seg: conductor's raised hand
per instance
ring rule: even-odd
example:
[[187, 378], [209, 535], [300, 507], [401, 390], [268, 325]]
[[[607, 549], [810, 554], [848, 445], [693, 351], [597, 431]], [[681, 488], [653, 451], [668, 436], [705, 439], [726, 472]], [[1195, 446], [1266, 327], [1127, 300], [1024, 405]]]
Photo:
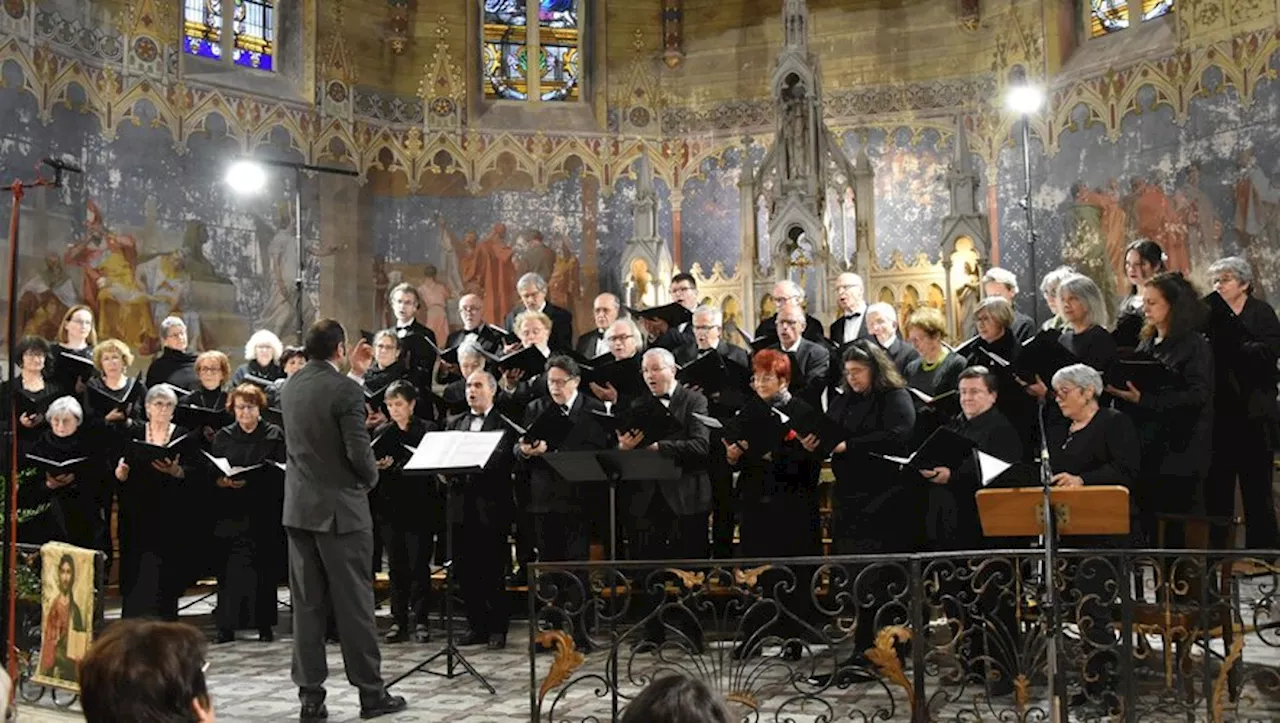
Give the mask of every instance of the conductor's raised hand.
[[633, 429], [619, 434], [618, 440], [620, 449], [627, 450], [631, 450], [639, 447], [644, 436], [643, 432], [638, 429]]
[[362, 337], [348, 355], [351, 371], [355, 376], [362, 377], [365, 375], [374, 358], [374, 348]]

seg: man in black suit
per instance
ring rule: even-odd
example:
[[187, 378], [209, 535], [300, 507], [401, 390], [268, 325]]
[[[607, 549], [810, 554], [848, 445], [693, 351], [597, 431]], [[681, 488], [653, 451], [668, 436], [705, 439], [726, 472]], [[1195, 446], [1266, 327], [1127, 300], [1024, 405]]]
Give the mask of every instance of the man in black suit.
[[[380, 672], [380, 657], [375, 627], [372, 571], [369, 562], [373, 553], [373, 527], [368, 493], [376, 485], [378, 473], [366, 425], [365, 397], [359, 385], [338, 370], [347, 357], [344, 329], [338, 322], [327, 318], [316, 323], [308, 333], [305, 347], [309, 362], [292, 376], [281, 392], [288, 454], [282, 522], [288, 537], [290, 585], [294, 626], [293, 681], [298, 685], [304, 723], [326, 720], [324, 681], [328, 673], [324, 645], [326, 618], [332, 609], [340, 637], [347, 677], [360, 690], [361, 718], [371, 718], [405, 709], [405, 699], [387, 694]], [[361, 343], [351, 357], [353, 371], [361, 375], [372, 359], [370, 347]]]
[[457, 476], [449, 482], [455, 484], [449, 516], [455, 543], [456, 574], [466, 606], [470, 630], [458, 643], [463, 646], [485, 644], [491, 649], [505, 648], [509, 617], [509, 607], [504, 578], [511, 561], [507, 540], [512, 514], [512, 475], [514, 464], [515, 433], [503, 421], [494, 408], [494, 399], [497, 389], [496, 379], [486, 371], [476, 371], [466, 379], [466, 396], [469, 410], [448, 423], [449, 430], [478, 432], [503, 431], [505, 435], [482, 473]]
[[827, 381], [832, 356], [824, 343], [816, 343], [805, 337], [806, 317], [797, 304], [781, 308], [776, 318], [779, 348], [790, 356], [792, 364], [792, 378], [788, 389], [801, 397], [816, 409], [821, 409], [822, 393]]
[[610, 326], [619, 318], [620, 308], [620, 302], [614, 294], [608, 293], [600, 293], [593, 302], [593, 317], [595, 324], [595, 329], [580, 336], [574, 349], [582, 358], [593, 359], [610, 352], [610, 346], [607, 337]]
[[466, 412], [469, 408], [466, 398], [466, 379], [470, 377], [472, 373], [485, 369], [488, 361], [477, 344], [465, 342], [459, 348], [458, 354], [459, 364], [459, 374], [457, 378], [447, 384], [443, 390], [441, 396], [445, 403], [447, 415], [451, 417]]
[[1014, 335], [1020, 343], [1030, 340], [1037, 331], [1036, 322], [1030, 317], [1017, 310], [1016, 297], [1019, 290], [1017, 278], [1012, 272], [998, 267], [992, 267], [982, 276], [982, 282], [984, 297], [998, 296], [1008, 300], [1014, 311], [1014, 320], [1010, 328]]
[[422, 303], [420, 292], [411, 284], [404, 282], [392, 288], [388, 295], [388, 302], [395, 318], [394, 330], [400, 341], [400, 359], [409, 371], [410, 380], [420, 389], [430, 389], [430, 380], [437, 356], [437, 340], [433, 331], [416, 320], [416, 314]]
[[[476, 294], [467, 294], [459, 299], [459, 312], [462, 322], [462, 328], [451, 331], [447, 338], [443, 349], [452, 349], [460, 346], [465, 342], [471, 342], [479, 348], [492, 353], [499, 353], [501, 345], [500, 331], [487, 325], [483, 320], [484, 306], [483, 298]], [[463, 378], [457, 365], [441, 360], [436, 376], [437, 383], [448, 385]]]
[[828, 337], [838, 348], [860, 338], [869, 338], [871, 334], [865, 319], [867, 307], [865, 300], [865, 289], [863, 281], [857, 273], [845, 272], [837, 277], [836, 285], [838, 309], [838, 316], [831, 324]]
[[[648, 392], [659, 400], [682, 426], [682, 430], [673, 438], [655, 441], [646, 440], [634, 430], [618, 432], [618, 447], [623, 450], [646, 449], [674, 459], [683, 472], [679, 479], [635, 482], [627, 485], [619, 505], [624, 510], [630, 544], [630, 556], [634, 559], [701, 559], [707, 556], [707, 523], [711, 500], [711, 488], [706, 468], [710, 447], [709, 429], [693, 415], [707, 415], [708, 407], [705, 397], [677, 383], [675, 357], [666, 349], [649, 349], [642, 358], [642, 372]], [[643, 398], [632, 401], [633, 408], [643, 403]]]
[[897, 313], [893, 306], [884, 302], [878, 302], [868, 307], [865, 326], [871, 330], [873, 338], [892, 360], [899, 374], [905, 375], [907, 365], [920, 357], [919, 352], [899, 336]]
[[[710, 449], [708, 461], [708, 472], [713, 492], [712, 554], [715, 559], [729, 559], [733, 557], [733, 538], [736, 521], [736, 495], [733, 486], [733, 473], [725, 455], [725, 449], [720, 431], [712, 429], [710, 433]], [[750, 374], [750, 360], [745, 350], [723, 341], [723, 315], [718, 307], [703, 305], [695, 310], [692, 324], [695, 335], [695, 347], [685, 347], [683, 356], [676, 359], [683, 365], [708, 354], [717, 353], [724, 359], [726, 365], [737, 365]], [[738, 388], [726, 387], [707, 396], [710, 416], [720, 419], [731, 417], [744, 403], [749, 387]], [[702, 389], [690, 388], [704, 394]]]
[[504, 325], [510, 332], [519, 333], [515, 326], [516, 317], [526, 311], [533, 311], [545, 314], [552, 322], [549, 344], [553, 351], [566, 351], [573, 348], [573, 324], [571, 312], [549, 303], [546, 298], [548, 286], [546, 281], [536, 273], [530, 272], [521, 276], [517, 283], [517, 290], [523, 304], [507, 314]]
[[[772, 289], [771, 296], [778, 312], [792, 306], [802, 310], [805, 297], [805, 290], [794, 282], [789, 280], [783, 280], [776, 283]], [[821, 322], [812, 316], [805, 315], [806, 322], [804, 334], [805, 338], [818, 343], [823, 341], [823, 326]], [[757, 339], [763, 337], [777, 334], [776, 315], [762, 319], [756, 330], [754, 335]]]
[[[696, 348], [696, 341], [692, 321], [683, 322], [674, 327], [659, 318], [645, 318], [646, 326], [654, 338], [651, 346], [666, 348], [679, 357], [681, 350]], [[669, 289], [673, 302], [682, 306], [691, 313], [699, 306], [698, 291], [695, 278], [690, 273], [680, 273], [673, 276]]]
[[[633, 319], [623, 318], [615, 321], [609, 328], [606, 338], [610, 346], [610, 351], [615, 361], [629, 359], [639, 353], [642, 348], [642, 333]], [[611, 410], [615, 407], [624, 408], [631, 401], [627, 396], [625, 389], [620, 391], [611, 384], [598, 384], [590, 381], [589, 390], [599, 400], [608, 405]]]

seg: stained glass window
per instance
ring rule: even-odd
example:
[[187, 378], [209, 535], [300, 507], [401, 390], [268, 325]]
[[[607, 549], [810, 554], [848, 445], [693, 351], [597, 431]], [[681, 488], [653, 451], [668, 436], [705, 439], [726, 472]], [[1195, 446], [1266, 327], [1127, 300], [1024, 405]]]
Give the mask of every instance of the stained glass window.
[[274, 35], [273, 0], [235, 0], [234, 37], [233, 61], [237, 64], [246, 67], [264, 70], [273, 70]]
[[[483, 20], [482, 65], [486, 98], [498, 100], [527, 100], [532, 96], [545, 101], [570, 101], [580, 99], [581, 60], [579, 0], [483, 0]], [[536, 72], [530, 72], [530, 58], [537, 58]]]
[[221, 0], [185, 0], [184, 11], [184, 49], [187, 53], [213, 59], [220, 59], [222, 53], [220, 41], [222, 24], [221, 11]]
[[1129, 27], [1129, 11], [1128, 0], [1090, 0], [1091, 30], [1091, 37], [1097, 37]]
[[[226, 4], [233, 6], [232, 15], [232, 62], [245, 67], [269, 71], [274, 69], [274, 36], [275, 24], [273, 0], [227, 0]], [[187, 53], [220, 61], [223, 56], [222, 40], [224, 25], [223, 0], [184, 0], [184, 49]]]
[[1143, 21], [1148, 20], [1165, 15], [1173, 11], [1174, 0], [1143, 0]]

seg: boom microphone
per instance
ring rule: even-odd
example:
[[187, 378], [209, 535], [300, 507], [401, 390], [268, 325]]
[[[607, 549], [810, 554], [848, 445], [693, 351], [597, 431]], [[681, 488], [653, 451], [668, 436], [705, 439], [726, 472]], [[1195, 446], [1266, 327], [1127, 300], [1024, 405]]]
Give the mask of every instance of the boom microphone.
[[57, 171], [62, 172], [83, 173], [82, 168], [76, 164], [57, 158], [47, 157], [42, 159], [42, 163], [51, 167]]

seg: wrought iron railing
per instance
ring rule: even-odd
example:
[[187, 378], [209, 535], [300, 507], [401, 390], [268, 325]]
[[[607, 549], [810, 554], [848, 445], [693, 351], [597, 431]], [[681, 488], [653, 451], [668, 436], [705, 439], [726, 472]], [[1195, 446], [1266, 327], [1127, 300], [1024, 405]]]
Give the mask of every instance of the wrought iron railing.
[[1182, 721], [1268, 721], [1280, 719], [1280, 628], [1278, 551], [1106, 550], [1063, 550], [1053, 577], [1057, 592], [1058, 695], [1048, 698], [1049, 641], [1042, 554], [1031, 550], [766, 560], [560, 563], [535, 564], [529, 598], [532, 721], [615, 721], [635, 694], [657, 676], [676, 672], [704, 680], [747, 721], [1045, 721], [1055, 704], [1073, 720]]
[[[42, 558], [40, 545], [18, 544], [16, 563], [17, 587], [15, 639], [16, 654], [18, 658], [19, 682], [18, 690], [22, 700], [28, 703], [38, 702], [47, 694], [54, 705], [65, 708], [74, 704], [78, 696], [71, 691], [35, 682], [32, 678], [35, 673], [41, 653], [43, 612], [41, 583], [42, 579]], [[94, 559], [94, 612], [91, 624], [95, 637], [105, 625], [104, 604], [106, 584], [105, 553], [98, 552]]]

